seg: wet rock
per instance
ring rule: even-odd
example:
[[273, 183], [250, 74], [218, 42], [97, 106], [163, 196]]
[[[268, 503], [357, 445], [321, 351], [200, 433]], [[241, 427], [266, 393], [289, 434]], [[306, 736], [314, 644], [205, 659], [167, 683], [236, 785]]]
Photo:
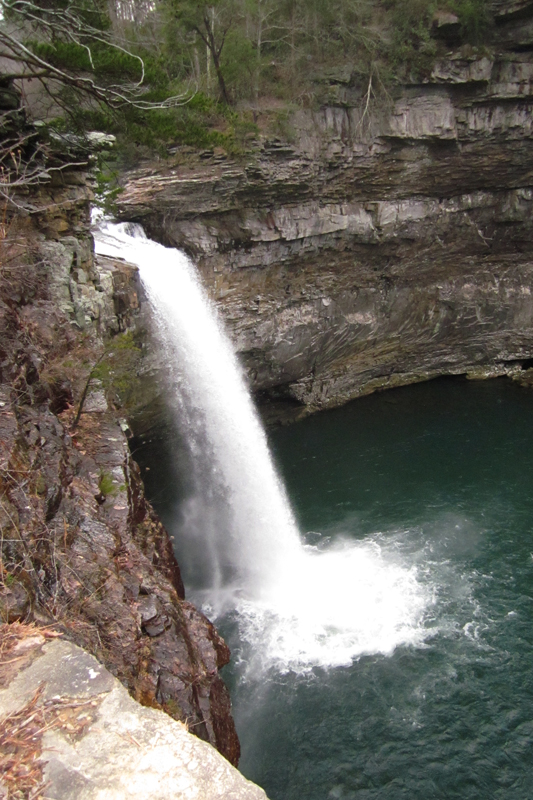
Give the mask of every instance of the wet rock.
[[512, 379], [521, 385], [527, 388], [533, 388], [533, 368], [521, 370], [519, 369], [513, 372]]

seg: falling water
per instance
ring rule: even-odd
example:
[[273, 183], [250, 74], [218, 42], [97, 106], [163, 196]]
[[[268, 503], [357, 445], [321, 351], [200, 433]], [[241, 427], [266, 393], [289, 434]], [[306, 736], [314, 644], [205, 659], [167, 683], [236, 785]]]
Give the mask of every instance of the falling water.
[[103, 223], [95, 236], [98, 253], [120, 257], [138, 265], [156, 329], [155, 334], [167, 368], [169, 402], [190, 449], [192, 468], [190, 496], [181, 504], [178, 533], [187, 543], [187, 558], [197, 565], [195, 587], [204, 590], [198, 595], [213, 616], [232, 611], [237, 617], [242, 638], [250, 644], [256, 667], [274, 666], [280, 670], [304, 671], [315, 665], [330, 666], [349, 663], [364, 652], [391, 652], [399, 644], [420, 642], [427, 634], [424, 625], [425, 612], [432, 602], [432, 592], [419, 581], [416, 569], [402, 563], [373, 540], [361, 543], [339, 542], [323, 550], [302, 543], [291, 507], [270, 455], [264, 431], [257, 417], [240, 367], [214, 308], [203, 290], [193, 265], [184, 254], [148, 240], [139, 225]]

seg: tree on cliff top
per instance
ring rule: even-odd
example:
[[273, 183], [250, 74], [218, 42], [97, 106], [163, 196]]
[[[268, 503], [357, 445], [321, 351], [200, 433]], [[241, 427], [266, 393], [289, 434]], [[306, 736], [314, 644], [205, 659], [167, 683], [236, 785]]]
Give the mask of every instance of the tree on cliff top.
[[[488, 24], [490, 0], [0, 0], [0, 96], [14, 82], [23, 89], [27, 106], [32, 107], [32, 98], [49, 99], [49, 109], [32, 115], [63, 131], [105, 130], [118, 136], [122, 155], [132, 164], [155, 150], [164, 155], [170, 146], [183, 145], [206, 148], [218, 145], [242, 151], [260, 129], [284, 132], [286, 115], [295, 105], [314, 107], [343, 99], [347, 92], [367, 112], [372, 98], [390, 100], [390, 86], [403, 80], [423, 82], [448, 44], [434, 37], [433, 20], [435, 9], [445, 8], [456, 12], [461, 41], [477, 42]], [[11, 170], [12, 150], [4, 150]], [[0, 101], [0, 133], [4, 118]]]
[[167, 10], [183, 29], [187, 36], [198, 39], [205, 45], [209, 60], [212, 61], [222, 100], [229, 106], [230, 96], [227, 88], [221, 63], [222, 54], [228, 34], [236, 22], [237, 14], [237, 8], [234, 0], [211, 0], [207, 3], [196, 0], [165, 0]]

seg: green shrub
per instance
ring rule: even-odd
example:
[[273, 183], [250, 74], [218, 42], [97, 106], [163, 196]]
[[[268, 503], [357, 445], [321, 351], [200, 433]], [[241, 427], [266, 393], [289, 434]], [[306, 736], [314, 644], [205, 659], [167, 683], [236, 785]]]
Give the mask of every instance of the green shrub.
[[474, 44], [478, 44], [482, 43], [493, 24], [493, 17], [489, 0], [453, 0], [448, 7], [458, 16], [461, 29], [461, 35], [464, 40]]
[[119, 487], [114, 483], [113, 477], [110, 473], [105, 471], [101, 471], [99, 477], [98, 488], [101, 496], [104, 497], [113, 496], [118, 493]]

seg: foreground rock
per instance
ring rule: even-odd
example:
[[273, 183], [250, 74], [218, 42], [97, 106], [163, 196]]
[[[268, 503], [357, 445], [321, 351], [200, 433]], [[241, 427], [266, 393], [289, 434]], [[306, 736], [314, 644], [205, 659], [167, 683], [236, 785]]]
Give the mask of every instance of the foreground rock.
[[10, 651], [10, 659], [19, 663], [19, 669], [0, 682], [0, 720], [2, 748], [0, 755], [3, 776], [0, 780], [0, 796], [15, 797], [13, 781], [16, 770], [25, 767], [32, 776], [34, 797], [43, 792], [51, 800], [122, 800], [137, 798], [161, 800], [267, 800], [264, 791], [248, 781], [209, 745], [190, 734], [184, 724], [174, 721], [161, 711], [143, 707], [132, 699], [124, 688], [95, 658], [69, 642], [58, 640], [49, 641], [36, 629], [25, 633]]
[[483, 48], [463, 47], [448, 53], [419, 84], [396, 87], [387, 101], [367, 111], [349, 74], [331, 80], [329, 98], [318, 111], [300, 111], [292, 118], [293, 140], [263, 139], [246, 164], [204, 153], [204, 160], [178, 160], [166, 169], [145, 167], [129, 175], [119, 202], [121, 217], [142, 221], [154, 238], [189, 251], [196, 259], [210, 293], [220, 307], [255, 390], [273, 398], [285, 398], [306, 411], [341, 403], [362, 393], [444, 374], [502, 374], [533, 357], [533, 300], [531, 295], [533, 218], [533, 3], [501, 1], [495, 5], [496, 27]]

